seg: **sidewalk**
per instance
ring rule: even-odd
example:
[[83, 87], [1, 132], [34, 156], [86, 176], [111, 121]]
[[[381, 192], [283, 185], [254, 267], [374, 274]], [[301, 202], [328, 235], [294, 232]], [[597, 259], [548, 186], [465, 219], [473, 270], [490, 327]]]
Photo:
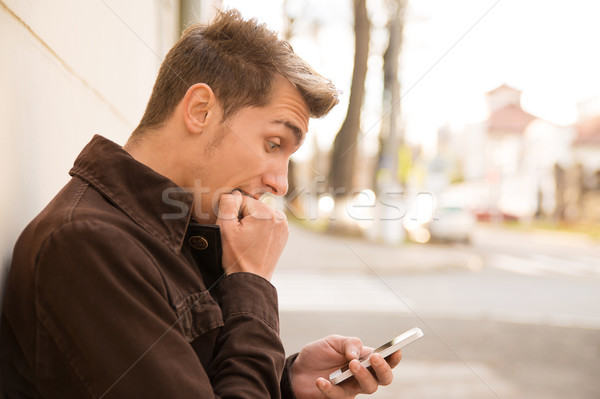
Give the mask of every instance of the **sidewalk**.
[[[578, 261], [591, 267], [596, 265], [600, 247], [577, 236], [554, 233], [515, 231], [486, 225], [478, 226], [471, 245], [406, 244], [394, 247], [354, 238], [322, 234], [291, 224], [289, 240], [272, 281], [279, 291], [281, 334], [287, 353], [294, 353], [308, 342], [333, 333], [359, 337], [367, 344], [375, 346], [416, 325], [426, 333], [423, 338], [405, 349], [403, 362], [396, 369], [394, 383], [372, 395], [361, 395], [360, 398], [394, 399], [401, 398], [440, 399], [487, 398], [520, 399], [598, 398], [597, 370], [600, 364], [600, 346], [598, 296], [600, 280], [546, 271], [537, 275], [501, 269], [496, 263], [522, 267], [525, 260], [543, 264], [559, 263], [565, 268]], [[499, 253], [509, 256], [509, 260], [497, 259]]]
[[353, 237], [334, 236], [307, 230], [297, 225], [290, 224], [290, 233], [287, 245], [279, 261], [278, 271], [293, 271], [302, 270], [306, 271], [341, 272], [355, 272], [374, 273], [382, 275], [392, 273], [413, 273], [436, 272], [452, 270], [479, 270], [483, 264], [481, 257], [470, 250], [468, 246], [458, 245], [444, 245], [407, 243], [399, 246], [389, 246]]

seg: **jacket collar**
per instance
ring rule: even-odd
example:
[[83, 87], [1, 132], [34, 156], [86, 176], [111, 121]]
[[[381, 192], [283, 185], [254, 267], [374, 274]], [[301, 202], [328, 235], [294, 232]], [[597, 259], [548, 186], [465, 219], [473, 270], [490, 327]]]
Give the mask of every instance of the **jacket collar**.
[[86, 181], [123, 212], [149, 233], [162, 241], [176, 253], [180, 253], [193, 208], [193, 195], [167, 178], [157, 173], [150, 168], [136, 160], [120, 146], [109, 140], [99, 135], [95, 135], [78, 157], [69, 173]]

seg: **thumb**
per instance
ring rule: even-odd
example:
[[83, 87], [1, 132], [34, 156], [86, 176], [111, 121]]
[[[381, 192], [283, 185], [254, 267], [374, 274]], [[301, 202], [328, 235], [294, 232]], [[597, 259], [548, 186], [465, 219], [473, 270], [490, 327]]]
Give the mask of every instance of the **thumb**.
[[333, 349], [338, 353], [342, 355], [347, 359], [350, 360], [359, 358], [364, 352], [362, 343], [360, 339], [356, 337], [347, 337], [339, 335], [331, 335], [326, 338], [326, 340], [332, 349]]
[[348, 360], [357, 359], [362, 356], [366, 355], [370, 352], [370, 348], [364, 347], [360, 339], [356, 337], [348, 337], [344, 342], [343, 346], [343, 350], [344, 354]]
[[217, 217], [217, 224], [222, 225], [226, 223], [238, 223], [238, 217], [242, 203], [242, 194], [238, 191], [234, 191], [229, 194], [225, 194], [221, 195], [219, 202], [219, 207]]

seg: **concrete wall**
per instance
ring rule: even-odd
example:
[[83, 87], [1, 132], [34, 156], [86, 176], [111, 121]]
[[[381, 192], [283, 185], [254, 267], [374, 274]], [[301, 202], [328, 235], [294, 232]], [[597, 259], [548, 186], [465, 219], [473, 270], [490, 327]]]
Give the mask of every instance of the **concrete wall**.
[[69, 0], [0, 0], [0, 180], [2, 191], [0, 198], [1, 226], [0, 231], [0, 280], [5, 274], [14, 243], [23, 228], [49, 201], [69, 179], [68, 172], [80, 150], [97, 132], [122, 145], [141, 117], [162, 59], [179, 34], [179, 0], [95, 0], [91, 1]]

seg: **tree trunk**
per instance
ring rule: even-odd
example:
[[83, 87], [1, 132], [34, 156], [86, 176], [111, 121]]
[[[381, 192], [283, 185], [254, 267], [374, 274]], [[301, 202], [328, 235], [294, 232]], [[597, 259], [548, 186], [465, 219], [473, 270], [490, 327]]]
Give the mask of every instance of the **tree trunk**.
[[329, 174], [329, 184], [336, 195], [347, 193], [353, 188], [354, 165], [356, 153], [356, 143], [360, 129], [360, 116], [365, 90], [365, 83], [368, 59], [370, 22], [368, 18], [366, 6], [366, 0], [353, 0], [354, 6], [355, 51], [353, 72], [348, 109], [345, 119], [334, 141]]
[[382, 184], [398, 181], [398, 152], [403, 143], [403, 137], [398, 126], [398, 121], [401, 110], [400, 84], [398, 79], [399, 65], [399, 58], [401, 50], [404, 15], [406, 0], [388, 0], [389, 18], [387, 26], [389, 37], [388, 46], [383, 56], [384, 64], [384, 87], [382, 103], [382, 110], [383, 114], [381, 122], [379, 156], [377, 169], [375, 173], [375, 188]]
[[[288, 187], [287, 198], [292, 200], [298, 198], [296, 191], [297, 185], [296, 186], [295, 165], [293, 159], [289, 159], [288, 164], [288, 173], [287, 177], [288, 181]], [[285, 25], [284, 29], [282, 33], [283, 39], [289, 42], [293, 36], [295, 17], [287, 14], [287, 6], [288, 0], [284, 0], [283, 3], [282, 8], [284, 12]]]

